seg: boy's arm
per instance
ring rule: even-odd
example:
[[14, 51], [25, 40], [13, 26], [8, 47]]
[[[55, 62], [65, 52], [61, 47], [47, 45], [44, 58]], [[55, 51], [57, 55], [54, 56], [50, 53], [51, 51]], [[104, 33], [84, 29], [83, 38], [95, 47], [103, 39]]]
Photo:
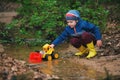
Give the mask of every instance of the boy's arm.
[[85, 24], [86, 31], [93, 33], [97, 41], [97, 43], [96, 43], [98, 47], [101, 47], [102, 45], [102, 39], [101, 41], [102, 37], [100, 31], [97, 25], [96, 27], [94, 24], [87, 22]]
[[96, 39], [97, 40], [101, 40], [102, 36], [101, 37], [101, 33], [97, 25], [96, 27], [94, 24], [88, 22], [84, 22], [83, 24], [86, 31], [93, 33]]
[[56, 39], [52, 42], [51, 47], [53, 47], [59, 44], [67, 38], [68, 36], [67, 30], [65, 29]]

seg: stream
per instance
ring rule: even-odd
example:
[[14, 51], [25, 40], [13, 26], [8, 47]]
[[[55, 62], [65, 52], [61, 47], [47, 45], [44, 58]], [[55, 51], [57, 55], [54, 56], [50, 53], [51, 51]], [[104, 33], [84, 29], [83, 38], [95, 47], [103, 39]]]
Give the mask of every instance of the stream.
[[102, 78], [101, 73], [98, 72], [94, 70], [89, 69], [85, 66], [71, 62], [69, 61], [73, 59], [68, 59], [70, 60], [66, 59], [59, 59], [57, 60], [49, 61], [45, 61], [44, 63], [44, 61], [37, 65], [38, 66], [33, 66], [39, 68], [41, 71], [47, 74], [52, 75], [56, 75], [63, 80], [97, 80], [101, 78]]
[[[73, 61], [74, 59], [74, 57], [68, 58], [61, 58], [61, 55], [60, 58], [52, 60], [53, 61], [44, 61], [44, 60], [41, 62], [37, 64], [31, 64], [33, 68], [37, 68], [44, 73], [50, 75], [55, 75], [60, 78], [58, 80], [99, 80], [103, 79], [103, 74], [94, 70], [95, 69], [90, 69], [90, 68], [84, 65], [80, 64], [76, 63], [78, 62]], [[28, 61], [30, 52], [33, 51], [38, 50], [41, 48], [37, 46], [38, 47], [29, 47], [23, 46], [19, 47], [13, 46], [6, 46], [8, 47], [4, 47], [6, 48], [6, 52], [8, 55], [13, 57], [17, 59]], [[58, 79], [54, 79], [56, 80]]]

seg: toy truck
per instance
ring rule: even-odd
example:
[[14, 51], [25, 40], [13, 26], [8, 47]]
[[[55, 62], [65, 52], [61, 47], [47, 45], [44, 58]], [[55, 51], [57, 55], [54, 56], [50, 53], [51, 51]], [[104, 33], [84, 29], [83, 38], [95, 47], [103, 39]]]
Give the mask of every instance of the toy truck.
[[43, 51], [40, 51], [41, 55], [42, 53], [42, 58], [46, 60], [51, 61], [53, 59], [57, 59], [59, 57], [58, 53], [56, 53], [54, 52], [54, 48], [51, 48], [49, 44], [45, 44], [43, 47]]
[[43, 50], [39, 51], [31, 52], [29, 58], [29, 62], [32, 63], [39, 63], [43, 60], [42, 59], [49, 61], [51, 61], [53, 59], [57, 59], [59, 57], [58, 53], [56, 53], [54, 52], [54, 48], [51, 48], [49, 44], [46, 44], [43, 46]]

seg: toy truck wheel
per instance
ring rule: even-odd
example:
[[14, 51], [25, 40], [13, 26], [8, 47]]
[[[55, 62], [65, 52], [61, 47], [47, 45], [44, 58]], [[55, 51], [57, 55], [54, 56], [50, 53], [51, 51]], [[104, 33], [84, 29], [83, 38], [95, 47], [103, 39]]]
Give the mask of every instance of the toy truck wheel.
[[46, 55], [45, 58], [47, 61], [51, 61], [52, 60], [52, 56], [50, 55]]
[[59, 57], [58, 53], [52, 53], [52, 57], [53, 59], [57, 59]]

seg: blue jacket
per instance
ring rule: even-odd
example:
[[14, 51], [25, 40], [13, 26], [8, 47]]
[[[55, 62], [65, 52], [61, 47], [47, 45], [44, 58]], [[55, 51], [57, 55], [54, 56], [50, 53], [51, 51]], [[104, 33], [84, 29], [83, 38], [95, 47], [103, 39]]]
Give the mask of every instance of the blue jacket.
[[[76, 31], [77, 33], [81, 33], [85, 31], [88, 32], [92, 33], [92, 34], [95, 36], [96, 40], [101, 40], [101, 34], [98, 27], [93, 24], [83, 20], [79, 20], [79, 21], [76, 26]], [[70, 26], [66, 26], [66, 27], [62, 33], [61, 32], [60, 36], [57, 37], [52, 43], [52, 44], [57, 45], [59, 44], [70, 36], [74, 35], [75, 33], [73, 28], [70, 28]]]

